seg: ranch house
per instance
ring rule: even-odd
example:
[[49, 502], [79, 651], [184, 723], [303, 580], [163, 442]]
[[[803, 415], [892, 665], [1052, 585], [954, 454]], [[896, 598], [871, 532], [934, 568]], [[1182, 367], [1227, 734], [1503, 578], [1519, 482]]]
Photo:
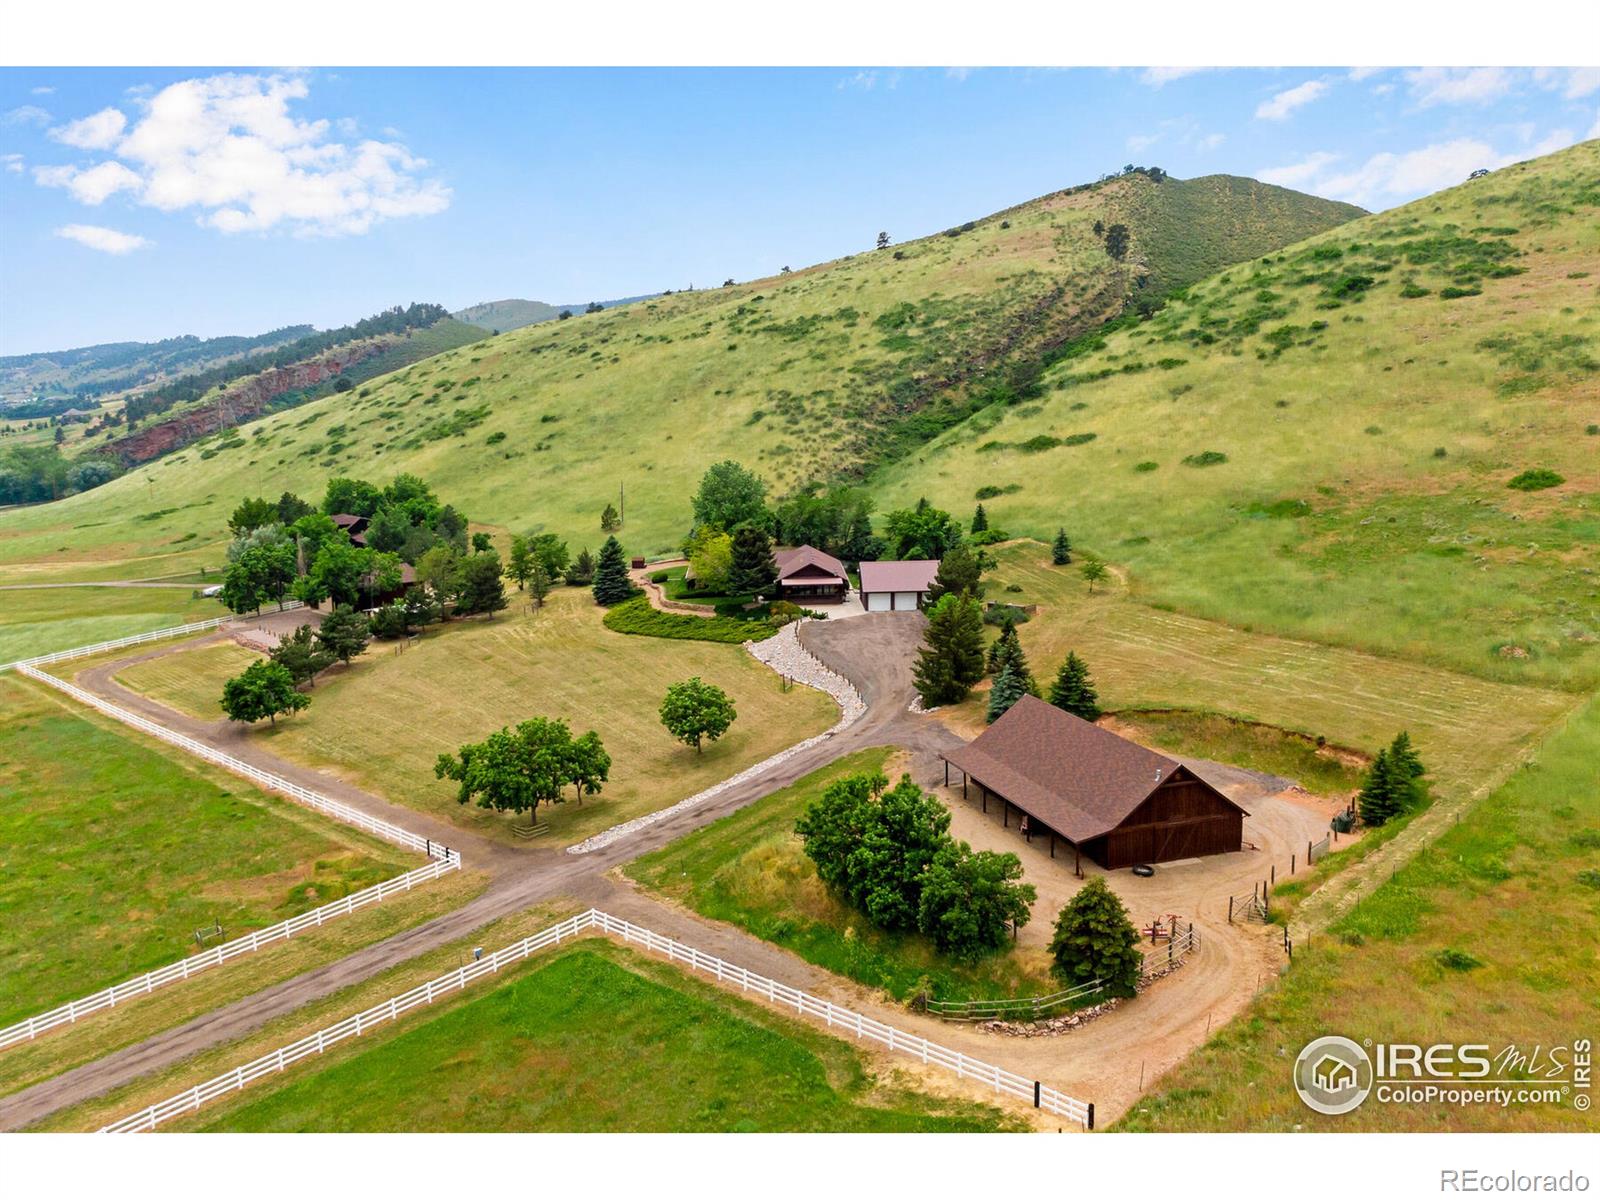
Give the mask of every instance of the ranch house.
[[939, 560], [906, 560], [888, 562], [864, 561], [859, 564], [861, 600], [867, 611], [892, 611], [918, 609], [925, 601], [939, 567]]
[[946, 784], [953, 766], [961, 773], [963, 796], [976, 784], [985, 812], [992, 797], [1002, 805], [1003, 822], [1009, 825], [1014, 812], [1026, 818], [1028, 835], [1048, 835], [1053, 857], [1058, 839], [1107, 870], [1236, 851], [1242, 848], [1242, 819], [1249, 814], [1205, 780], [1181, 764], [1031, 696], [1025, 696], [974, 741], [944, 755]]
[[775, 551], [774, 558], [778, 570], [777, 599], [804, 605], [843, 602], [849, 590], [848, 574], [841, 560], [808, 545]]

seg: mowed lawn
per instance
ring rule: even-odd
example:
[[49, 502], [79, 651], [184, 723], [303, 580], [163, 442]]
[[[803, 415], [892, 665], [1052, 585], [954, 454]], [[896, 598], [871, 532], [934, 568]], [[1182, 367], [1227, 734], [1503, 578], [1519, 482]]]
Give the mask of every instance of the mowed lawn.
[[[533, 716], [566, 719], [576, 735], [595, 728], [613, 759], [611, 777], [600, 795], [540, 808], [539, 817], [551, 827], [536, 845], [569, 844], [617, 823], [681, 800], [834, 723], [839, 710], [823, 693], [799, 686], [783, 692], [780, 678], [737, 646], [626, 635], [607, 630], [587, 588], [553, 591], [544, 608], [528, 614], [526, 598], [492, 620], [474, 618], [438, 626], [401, 654], [393, 643], [376, 643], [349, 667], [332, 667], [315, 685], [308, 710], [255, 731], [262, 745], [289, 758], [331, 771], [375, 793], [487, 834], [511, 840], [510, 826], [522, 818], [456, 803], [456, 785], [433, 777], [437, 756]], [[249, 653], [231, 645], [182, 653], [124, 670], [118, 680], [206, 718], [222, 719], [216, 704], [223, 680], [249, 662]], [[672, 739], [660, 723], [658, 707], [669, 684], [696, 675], [725, 689], [734, 700], [738, 717], [728, 733], [699, 752]]]
[[[1125, 587], [1109, 580], [1090, 595], [1076, 565], [1052, 567], [1046, 546], [1021, 540], [998, 550], [999, 566], [986, 577], [989, 597], [1044, 607], [1018, 630], [1034, 675], [1046, 689], [1070, 649], [1086, 660], [1106, 708], [1188, 708], [1261, 722], [1369, 753], [1408, 729], [1440, 785], [1475, 785], [1502, 769], [1576, 702], [1567, 692], [1497, 682], [1353, 650], [1276, 637], [1158, 609], [1129, 599]], [[982, 721], [979, 701], [970, 701], [957, 717]]]
[[806, 776], [790, 786], [628, 864], [624, 873], [639, 883], [710, 918], [731, 922], [820, 966], [903, 999], [913, 994], [925, 980], [936, 999], [962, 999], [1055, 991], [1043, 952], [1012, 949], [965, 967], [944, 957], [923, 936], [886, 934], [832, 895], [821, 881], [793, 827], [799, 815], [832, 781], [853, 773], [885, 770], [891, 751], [882, 748], [860, 751]]
[[[119, 670], [113, 678], [125, 686], [191, 716], [206, 720], [221, 720], [224, 715], [219, 701], [225, 681], [237, 675], [264, 656], [229, 639], [152, 658]], [[82, 664], [74, 662], [58, 668], [60, 675], [82, 670]], [[97, 658], [92, 663], [105, 661]]]
[[75, 587], [67, 588], [0, 588], [0, 663], [76, 647], [224, 615], [227, 610], [215, 599], [193, 598], [193, 588], [147, 588]]
[[844, 1132], [991, 1131], [1020, 1128], [1019, 1119], [987, 1105], [937, 1099], [878, 1081], [852, 1046], [782, 1015], [717, 990], [661, 964], [602, 944], [565, 952], [532, 972], [322, 1070], [312, 1063], [242, 1094], [223, 1115], [201, 1114], [202, 1128], [210, 1131], [717, 1132]]
[[1568, 1104], [1521, 1107], [1380, 1104], [1372, 1096], [1352, 1114], [1323, 1118], [1303, 1106], [1290, 1085], [1290, 1065], [1305, 1042], [1327, 1033], [1391, 1043], [1488, 1043], [1491, 1055], [1514, 1043], [1519, 1049], [1570, 1047], [1575, 1038], [1593, 1039], [1600, 1012], [1600, 700], [1596, 698], [1543, 743], [1532, 760], [1350, 912], [1328, 935], [1296, 948], [1293, 966], [1279, 983], [1163, 1082], [1163, 1089], [1134, 1107], [1121, 1124], [1135, 1130], [1593, 1131], [1595, 1117]]
[[75, 712], [43, 687], [11, 677], [0, 679], [0, 936], [0, 1026], [193, 953], [195, 930], [220, 922], [228, 938], [268, 925], [408, 869], [407, 856], [218, 773], [199, 773], [111, 724]]

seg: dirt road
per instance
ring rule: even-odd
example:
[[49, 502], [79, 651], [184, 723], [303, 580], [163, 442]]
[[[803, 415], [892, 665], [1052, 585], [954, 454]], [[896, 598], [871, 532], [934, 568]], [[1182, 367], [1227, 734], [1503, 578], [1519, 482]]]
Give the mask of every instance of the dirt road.
[[[639, 892], [616, 878], [611, 869], [734, 811], [857, 749], [887, 744], [907, 751], [914, 776], [929, 785], [942, 775], [937, 754], [962, 742], [932, 716], [911, 713], [910, 665], [924, 625], [920, 613], [889, 613], [841, 623], [809, 622], [800, 630], [802, 645], [856, 686], [868, 708], [864, 717], [828, 739], [697, 806], [584, 855], [497, 845], [328, 776], [265, 752], [232, 723], [196, 721], [121, 687], [111, 677], [126, 665], [192, 647], [192, 641], [148, 651], [82, 672], [76, 682], [99, 696], [245, 760], [460, 849], [467, 864], [492, 875], [486, 891], [461, 908], [0, 1100], [0, 1129], [20, 1129], [50, 1114], [248, 1033], [276, 1017], [355, 984], [399, 962], [466, 936], [487, 922], [547, 900], [563, 898], [604, 909], [800, 988], [825, 996], [1096, 1103], [1103, 1121], [1112, 1119], [1149, 1085], [1245, 1003], [1263, 977], [1275, 968], [1271, 943], [1260, 927], [1218, 927], [1214, 915], [1195, 913], [1208, 936], [1199, 957], [1132, 1003], [1067, 1036], [1030, 1039], [1011, 1038], [918, 1016], [734, 927], [706, 920]], [[991, 821], [985, 839], [1003, 834], [1004, 848], [1037, 854]], [[956, 799], [953, 806], [969, 840], [979, 841], [979, 829]], [[1029, 857], [1029, 870], [1058, 890], [1065, 884]]]

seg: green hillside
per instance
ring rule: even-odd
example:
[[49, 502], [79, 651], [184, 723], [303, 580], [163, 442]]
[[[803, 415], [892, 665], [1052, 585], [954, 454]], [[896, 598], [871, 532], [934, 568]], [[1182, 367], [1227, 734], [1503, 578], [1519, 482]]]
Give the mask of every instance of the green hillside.
[[[565, 321], [541, 323], [441, 355], [362, 387], [259, 420], [217, 444], [199, 443], [92, 491], [43, 508], [11, 513], [0, 527], [0, 573], [70, 577], [126, 564], [123, 574], [143, 573], [136, 560], [159, 555], [162, 570], [181, 570], [217, 558], [226, 515], [239, 495], [297, 489], [315, 494], [330, 473], [382, 477], [417, 471], [479, 519], [521, 531], [550, 528], [582, 544], [599, 542], [599, 510], [626, 487], [626, 541], [633, 552], [655, 553], [673, 547], [688, 521], [688, 497], [706, 464], [733, 456], [761, 469], [779, 493], [818, 478], [861, 477], [993, 401], [1026, 387], [1043, 353], [1117, 315], [1141, 293], [1142, 276], [1186, 283], [1229, 247], [1263, 253], [1347, 218], [1349, 207], [1247, 181], [1178, 181], [1133, 174], [1059, 193], [913, 242], [762, 280], [657, 298]], [[1119, 222], [1129, 225], [1131, 245], [1119, 262], [1097, 233]], [[1191, 231], [1196, 251], [1170, 231], [1183, 210], [1207, 227]], [[1170, 202], [1145, 195], [1174, 188]]]
[[518, 299], [508, 299], [471, 305], [452, 314], [456, 320], [481, 327], [495, 333], [501, 333], [538, 323], [555, 319], [561, 310], [556, 306], [544, 302]]
[[881, 507], [923, 496], [963, 513], [984, 495], [991, 526], [1047, 539], [1064, 524], [1080, 546], [1124, 567], [1139, 599], [1240, 625], [1428, 660], [1485, 676], [1587, 689], [1600, 683], [1600, 375], [1600, 142], [1590, 142], [1345, 226], [1207, 279], [1151, 320], [1085, 343], [1046, 373], [1038, 400], [986, 410], [877, 478]]

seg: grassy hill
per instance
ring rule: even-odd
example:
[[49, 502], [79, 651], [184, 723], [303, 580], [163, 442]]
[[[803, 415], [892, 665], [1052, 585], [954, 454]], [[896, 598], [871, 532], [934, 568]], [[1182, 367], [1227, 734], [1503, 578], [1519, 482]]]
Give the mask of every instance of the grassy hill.
[[[1600, 142], [1590, 142], [1337, 229], [1208, 278], [1148, 322], [1083, 342], [1044, 375], [1042, 396], [1023, 404], [990, 407], [876, 478], [881, 506], [901, 505], [922, 495], [963, 514], [983, 497], [992, 526], [1045, 539], [1065, 525], [1080, 546], [1123, 567], [1139, 600], [1236, 625], [1417, 658], [1484, 676], [1584, 689], [1600, 685], [1600, 341], [1600, 221]], [[1564, 482], [1532, 491], [1510, 486], [1525, 470], [1549, 469]]]
[[[471, 305], [452, 314], [459, 321], [498, 333], [507, 332], [533, 324], [556, 319], [563, 310], [575, 315], [583, 313], [590, 302], [559, 304], [519, 299], [507, 299]], [[654, 298], [654, 294], [597, 302], [605, 309]]]
[[[1247, 181], [1155, 181], [1139, 173], [1058, 193], [914, 242], [763, 280], [658, 298], [561, 322], [545, 322], [441, 355], [355, 390], [254, 422], [217, 446], [196, 445], [84, 495], [13, 515], [0, 530], [0, 573], [81, 574], [155, 555], [164, 571], [216, 559], [225, 516], [241, 493], [319, 490], [329, 474], [421, 473], [475, 518], [518, 530], [553, 529], [580, 544], [599, 542], [599, 510], [626, 487], [626, 542], [633, 552], [661, 552], [676, 543], [689, 519], [688, 496], [708, 463], [733, 456], [761, 469], [779, 492], [819, 477], [861, 477], [1025, 382], [1041, 355], [1124, 311], [1146, 275], [1186, 283], [1223, 251], [1263, 253], [1346, 219], [1349, 207]], [[1196, 252], [1170, 233], [1176, 213], [1188, 210], [1203, 224], [1226, 220], [1227, 232], [1195, 228]], [[1122, 262], [1111, 257], [1094, 227], [1128, 223], [1132, 245]], [[1145, 195], [1175, 188], [1170, 202]]]

